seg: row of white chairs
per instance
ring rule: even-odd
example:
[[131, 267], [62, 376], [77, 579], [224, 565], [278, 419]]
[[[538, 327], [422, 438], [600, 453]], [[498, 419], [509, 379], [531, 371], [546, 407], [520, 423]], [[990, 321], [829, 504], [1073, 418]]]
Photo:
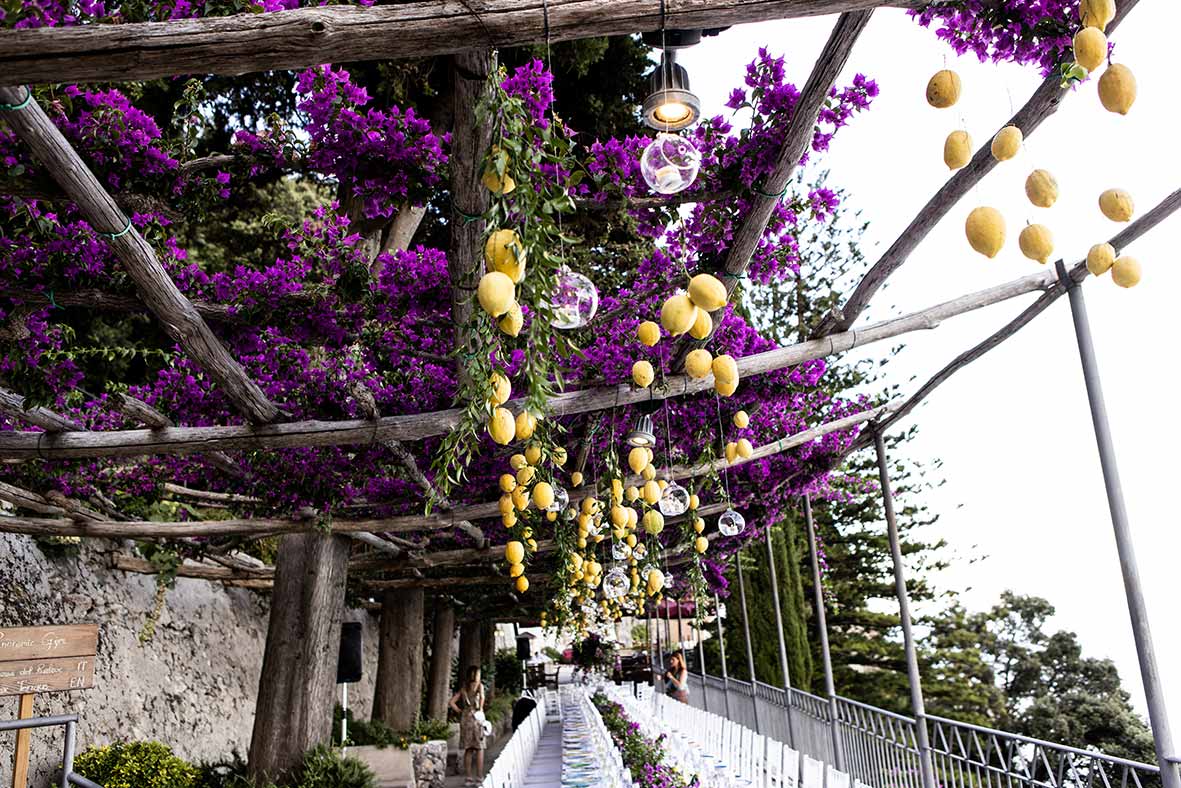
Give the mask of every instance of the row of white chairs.
[[524, 784], [525, 775], [536, 752], [539, 741], [549, 719], [549, 710], [557, 705], [557, 693], [552, 690], [525, 693], [536, 701], [537, 705], [525, 720], [518, 726], [497, 757], [482, 784], [482, 788], [521, 788]]

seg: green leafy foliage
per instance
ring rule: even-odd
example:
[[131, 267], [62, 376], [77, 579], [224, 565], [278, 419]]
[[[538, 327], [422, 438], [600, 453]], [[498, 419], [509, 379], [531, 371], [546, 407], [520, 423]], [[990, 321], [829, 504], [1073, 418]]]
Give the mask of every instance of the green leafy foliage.
[[338, 704], [334, 710], [333, 732], [334, 742], [339, 743], [342, 717], [347, 719], [348, 746], [376, 746], [381, 748], [392, 747], [406, 750], [412, 744], [441, 739], [446, 740], [450, 734], [450, 728], [446, 720], [428, 719], [419, 719], [409, 729], [402, 731], [395, 731], [380, 720], [358, 720], [354, 718], [351, 711], [344, 711]]
[[306, 753], [301, 768], [300, 777], [294, 788], [376, 788], [377, 783], [375, 774], [365, 763], [355, 758], [342, 756], [338, 751], [326, 745], [320, 745]]
[[199, 770], [175, 756], [167, 745], [154, 741], [139, 742], [122, 742], [104, 746], [88, 748], [75, 759], [73, 771], [107, 788], [195, 788]]
[[517, 659], [515, 648], [499, 649], [495, 655], [495, 668], [494, 672], [498, 692], [513, 694], [519, 694], [523, 688], [523, 681], [524, 675], [521, 661]]

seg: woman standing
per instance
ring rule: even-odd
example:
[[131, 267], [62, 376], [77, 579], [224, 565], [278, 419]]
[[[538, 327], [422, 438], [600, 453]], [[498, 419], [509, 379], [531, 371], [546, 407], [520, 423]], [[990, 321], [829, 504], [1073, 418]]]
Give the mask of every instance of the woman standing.
[[465, 785], [478, 785], [484, 780], [484, 751], [485, 747], [484, 710], [485, 695], [479, 666], [469, 666], [466, 680], [449, 701], [449, 706], [460, 718], [460, 747], [463, 752], [463, 760], [466, 777]]
[[677, 651], [672, 654], [670, 658], [669, 669], [664, 673], [666, 694], [683, 703], [689, 703], [688, 673], [683, 652]]

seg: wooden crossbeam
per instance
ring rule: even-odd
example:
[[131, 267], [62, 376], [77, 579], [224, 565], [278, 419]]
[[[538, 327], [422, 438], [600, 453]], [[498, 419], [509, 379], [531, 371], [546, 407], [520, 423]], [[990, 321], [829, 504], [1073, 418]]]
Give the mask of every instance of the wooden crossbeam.
[[[157, 430], [134, 430], [91, 432], [69, 432], [52, 435], [22, 432], [0, 432], [0, 459], [55, 459], [108, 456], [134, 456], [158, 454], [186, 454], [208, 451], [365, 444], [387, 439], [416, 440], [444, 434], [459, 421], [459, 409], [386, 417], [377, 420], [307, 421], [255, 426], [180, 427]], [[860, 329], [766, 351], [738, 359], [737, 366], [742, 377], [756, 376], [920, 330], [934, 329], [944, 320], [1053, 286], [1053, 272], [1043, 271]], [[650, 400], [672, 398], [705, 391], [713, 386], [709, 378], [696, 380], [683, 376], [670, 376], [661, 389], [635, 389], [628, 383], [557, 394], [549, 400], [551, 417], [601, 410]], [[515, 411], [524, 406], [523, 400], [512, 400], [507, 406]]]
[[69, 419], [41, 406], [27, 407], [23, 397], [4, 389], [0, 388], [0, 412], [14, 419], [39, 427], [47, 432], [52, 432], [81, 429], [81, 426]]
[[324, 63], [430, 57], [481, 49], [526, 45], [671, 28], [699, 29], [793, 17], [824, 15], [882, 7], [914, 8], [920, 0], [547, 0], [464, 0], [421, 0], [366, 8], [346, 5], [305, 8], [279, 12], [127, 24], [102, 24], [0, 31], [0, 82], [11, 84], [144, 80], [190, 74], [238, 74], [277, 69], [297, 69]]
[[[991, 155], [991, 135], [984, 142], [967, 165], [956, 171], [928, 201], [895, 241], [864, 276], [842, 307], [817, 325], [810, 335], [817, 337], [848, 330], [868, 306], [873, 296], [893, 273], [902, 266], [922, 241], [959, 201], [994, 168], [998, 161]], [[1047, 77], [1027, 102], [1005, 125], [1016, 125], [1027, 139], [1050, 116], [1056, 111], [1064, 98], [1072, 92], [1072, 87], [1063, 88], [1061, 76], [1055, 72]], [[1109, 35], [1135, 6], [1139, 0], [1121, 0], [1115, 17], [1106, 30]]]
[[0, 86], [0, 102], [20, 109], [0, 112], [9, 125], [21, 138], [96, 231], [109, 233], [108, 242], [135, 283], [140, 297], [156, 316], [166, 332], [216, 382], [227, 398], [250, 422], [258, 424], [273, 421], [280, 413], [214, 335], [198, 312], [171, 280], [152, 248], [131, 224], [122, 211], [36, 101], [26, 97], [26, 90]]

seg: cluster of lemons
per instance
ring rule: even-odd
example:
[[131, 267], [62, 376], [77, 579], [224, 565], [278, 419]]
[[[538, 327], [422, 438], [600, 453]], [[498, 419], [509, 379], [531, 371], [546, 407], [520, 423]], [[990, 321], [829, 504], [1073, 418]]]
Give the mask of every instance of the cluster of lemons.
[[[752, 459], [754, 447], [750, 440], [746, 438], [740, 438], [736, 441], [730, 441], [725, 444], [724, 451], [727, 462], [733, 464], [737, 458]], [[745, 429], [749, 424], [749, 416], [745, 410], [739, 410], [732, 417], [732, 422], [738, 429]]]
[[[525, 574], [524, 557], [537, 551], [538, 545], [530, 525], [520, 523], [520, 517], [532, 507], [551, 522], [557, 520], [557, 511], [553, 508], [557, 493], [552, 483], [543, 479], [539, 473], [543, 455], [541, 446], [533, 442], [521, 453], [513, 454], [508, 461], [512, 472], [501, 475], [498, 484], [500, 491], [499, 508], [505, 529], [516, 529], [518, 538], [508, 542], [505, 547], [505, 558], [509, 565], [509, 576], [513, 578], [516, 591], [522, 594], [529, 589], [529, 582]], [[567, 462], [568, 454], [564, 448], [558, 447], [550, 450], [548, 459], [555, 466], [561, 467]], [[531, 429], [525, 439], [533, 435]]]
[[[686, 334], [699, 341], [709, 337], [713, 330], [711, 313], [724, 307], [728, 299], [725, 287], [714, 275], [702, 273], [691, 278], [686, 292], [672, 295], [662, 305], [659, 325], [652, 321], [642, 321], [637, 328], [637, 339], [647, 347], [654, 347], [661, 340], [661, 326], [672, 337]], [[712, 374], [714, 378], [714, 388], [720, 396], [729, 397], [736, 391], [740, 379], [736, 360], [729, 355], [714, 356], [705, 348], [697, 348], [687, 354], [684, 363], [685, 373], [692, 379], [703, 379]], [[632, 376], [635, 386], [646, 388], [654, 382], [655, 373], [652, 364], [645, 359], [633, 363]]]
[[[1080, 15], [1083, 27], [1073, 38], [1075, 66], [1093, 74], [1107, 61], [1108, 45], [1104, 30], [1116, 14], [1115, 0], [1080, 0]], [[1004, 246], [1006, 235], [1005, 221], [999, 210], [981, 205], [970, 212], [965, 223], [965, 234], [972, 249], [993, 259]], [[1110, 112], [1126, 115], [1136, 99], [1136, 81], [1130, 69], [1122, 64], [1110, 64], [1099, 79], [1098, 92], [1102, 106]], [[1140, 281], [1140, 263], [1128, 256], [1116, 258], [1113, 247], [1105, 243], [1093, 246], [1088, 255], [1088, 268], [1097, 276], [1111, 269], [1113, 281], [1123, 287], [1132, 287]], [[926, 89], [926, 99], [931, 106], [942, 109], [955, 105], [961, 94], [961, 80], [954, 71], [944, 69], [931, 76]], [[1021, 251], [1027, 258], [1046, 264], [1054, 250], [1052, 233], [1045, 224], [1035, 223], [1026, 226], [1019, 235], [1018, 242]], [[1040, 208], [1049, 208], [1056, 202], [1059, 192], [1057, 181], [1048, 170], [1036, 169], [1025, 180], [1025, 193], [1031, 204]], [[1121, 189], [1107, 189], [1099, 197], [1099, 210], [1111, 221], [1128, 222], [1135, 211], [1131, 194]], [[944, 161], [952, 171], [966, 166], [971, 160], [973, 147], [970, 135], [964, 129], [949, 133], [944, 145]], [[990, 144], [991, 155], [999, 162], [1016, 157], [1024, 141], [1021, 128], [1009, 125], [999, 131]]]

